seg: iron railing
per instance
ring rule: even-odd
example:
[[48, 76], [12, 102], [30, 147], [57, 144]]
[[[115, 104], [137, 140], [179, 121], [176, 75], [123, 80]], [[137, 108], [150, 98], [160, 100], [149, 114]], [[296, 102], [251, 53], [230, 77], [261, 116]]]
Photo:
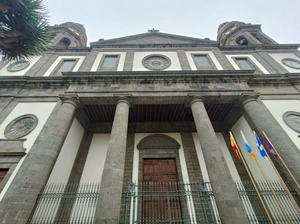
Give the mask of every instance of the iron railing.
[[89, 183], [87, 184], [50, 184], [46, 185], [38, 196], [35, 208], [30, 218], [27, 223], [30, 224], [87, 224], [92, 224], [96, 207], [96, 205], [99, 193], [100, 185], [99, 183]]
[[[300, 198], [296, 191], [294, 190], [288, 185], [289, 193], [280, 181], [269, 181], [271, 182], [262, 181], [256, 182], [258, 191], [261, 196], [266, 208], [270, 215], [273, 223], [300, 223], [300, 219], [299, 208]], [[251, 224], [264, 224], [271, 223], [263, 206], [262, 202], [261, 202], [252, 182], [250, 181], [245, 181], [241, 182], [237, 182], [236, 185], [241, 199], [247, 212], [248, 218]]]
[[125, 224], [196, 224], [211, 224], [220, 223], [220, 221], [216, 207], [213, 191], [211, 189], [210, 183], [199, 182], [195, 183], [189, 183], [167, 182], [163, 183], [159, 182], [145, 182], [141, 184], [130, 183], [125, 188], [122, 199], [123, 199], [123, 204], [121, 212], [121, 218], [120, 223]]

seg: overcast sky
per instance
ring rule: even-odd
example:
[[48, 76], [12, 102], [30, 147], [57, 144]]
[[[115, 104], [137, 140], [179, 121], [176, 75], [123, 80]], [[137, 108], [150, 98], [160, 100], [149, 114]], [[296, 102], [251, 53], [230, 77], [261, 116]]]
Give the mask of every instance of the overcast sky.
[[216, 40], [218, 25], [224, 22], [236, 20], [254, 24], [262, 24], [262, 30], [268, 35], [276, 41], [280, 43], [300, 43], [300, 0], [192, 0], [133, 0], [125, 1], [117, 0], [113, 1], [107, 0], [44, 0], [45, 5], [48, 6], [50, 13], [50, 21], [52, 25], [59, 24], [69, 21], [80, 23], [85, 27], [88, 38], [88, 42], [96, 41], [101, 38], [109, 39], [142, 33], [144, 33], [153, 28], [157, 29], [161, 32], [201, 38], [208, 37], [213, 40]]

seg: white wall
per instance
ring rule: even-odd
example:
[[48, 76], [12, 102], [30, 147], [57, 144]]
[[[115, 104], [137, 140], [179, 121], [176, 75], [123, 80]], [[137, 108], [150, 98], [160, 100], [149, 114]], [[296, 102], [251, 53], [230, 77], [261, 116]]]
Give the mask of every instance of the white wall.
[[7, 70], [7, 67], [13, 63], [15, 62], [13, 61], [7, 64], [1, 69], [0, 70], [0, 76], [21, 76], [25, 75], [25, 74], [40, 58], [40, 56], [37, 57], [34, 57], [27, 61], [31, 62], [30, 63], [30, 64], [27, 68], [16, 72], [11, 72]]
[[[263, 158], [260, 154], [257, 147], [254, 135], [253, 134], [252, 130], [244, 117], [243, 116], [232, 126], [231, 130], [239, 148], [253, 176], [256, 181], [264, 180], [265, 179], [263, 175], [263, 173], [264, 173], [268, 180], [279, 180], [279, 178], [276, 173], [269, 161]], [[249, 154], [246, 150], [246, 148], [243, 139], [242, 140], [241, 130], [242, 130], [252, 149], [257, 158], [257, 162], [251, 159]], [[262, 169], [262, 172], [259, 168], [260, 165]], [[259, 166], [257, 164], [258, 162]]]
[[286, 58], [290, 58], [298, 60], [300, 60], [300, 58], [295, 55], [296, 54], [290, 53], [270, 53], [269, 55], [275, 60], [283, 67], [289, 72], [294, 73], [299, 73], [300, 71], [300, 69], [296, 69], [289, 67], [285, 65], [281, 62], [282, 60], [282, 59]]
[[134, 53], [133, 66], [133, 71], [151, 71], [143, 66], [142, 63], [143, 60], [146, 56], [156, 54], [163, 55], [167, 57], [171, 60], [171, 65], [166, 69], [163, 71], [170, 70], [182, 70], [177, 53], [178, 52], [136, 52]]
[[23, 139], [27, 139], [24, 143], [24, 147], [26, 148], [26, 152], [28, 152], [33, 144], [35, 140], [40, 132], [51, 113], [56, 104], [56, 102], [43, 103], [33, 103], [29, 102], [27, 103], [18, 103], [16, 107], [13, 110], [7, 117], [0, 126], [0, 138], [6, 138], [4, 134], [4, 131], [6, 127], [11, 121], [20, 116], [27, 114], [33, 114], [38, 117], [38, 124], [34, 130], [30, 133], [22, 138]]
[[50, 176], [48, 180], [48, 183], [67, 183], [78, 151], [84, 132], [83, 128], [76, 118], [75, 118], [71, 126], [66, 138], [59, 155], [54, 166]]
[[207, 170], [204, 158], [202, 150], [200, 143], [200, 141], [197, 133], [192, 133], [195, 147], [196, 149], [197, 154], [199, 163], [200, 163], [200, 168], [202, 173], [203, 181], [206, 182], [210, 182], [209, 176]]
[[202, 55], [208, 54], [216, 68], [218, 69], [216, 70], [223, 70], [223, 69], [221, 65], [215, 56], [213, 52], [209, 51], [186, 51], [186, 54], [187, 58], [192, 70], [197, 70], [197, 68], [193, 59], [192, 53], [193, 54], [204, 54]]
[[[46, 103], [19, 103], [7, 117], [0, 126], [0, 138], [6, 138], [4, 135], [4, 131], [6, 126], [13, 120], [18, 117], [25, 114], [33, 114], [38, 117], [38, 124], [34, 130], [30, 133], [22, 138], [23, 139], [27, 139], [24, 143], [24, 148], [26, 148], [26, 153], [28, 153], [43, 127], [50, 115], [54, 108], [56, 104], [56, 102], [50, 102]], [[22, 157], [22, 158], [19, 162], [0, 195], [0, 202], [12, 181], [19, 169], [26, 157], [26, 155]]]
[[92, 140], [87, 157], [85, 164], [80, 182], [81, 183], [101, 182], [104, 165], [110, 136], [110, 134], [94, 134]]
[[228, 149], [228, 148], [225, 141], [223, 136], [222, 133], [216, 133], [216, 135], [218, 139], [221, 149], [227, 165], [230, 171], [231, 176], [232, 178], [235, 182], [240, 181], [241, 181], [240, 177], [237, 170], [232, 158], [231, 154], [230, 154], [229, 150], [234, 150], [232, 149]]
[[84, 60], [85, 56], [59, 56], [54, 62], [48, 69], [43, 76], [49, 76], [54, 70], [61, 61], [63, 59], [79, 59], [72, 71], [74, 72], [79, 70], [77, 69], [81, 68], [80, 67]]
[[265, 74], [271, 74], [255, 59], [252, 55], [248, 54], [244, 54], [246, 55], [226, 55], [227, 58], [233, 66], [235, 70], [241, 70], [239, 66], [236, 63], [234, 59], [235, 58], [249, 58], [261, 71]]
[[290, 111], [295, 111], [299, 113], [300, 113], [300, 100], [262, 100], [262, 101], [274, 117], [284, 130], [294, 143], [299, 149], [300, 151], [300, 138], [298, 137], [299, 133], [287, 126], [282, 117], [285, 112]]
[[97, 69], [100, 63], [103, 56], [104, 55], [120, 55], [119, 61], [118, 64], [117, 71], [123, 71], [124, 66], [125, 62], [125, 60], [126, 52], [99, 52], [97, 56], [91, 69], [91, 71], [97, 71]]

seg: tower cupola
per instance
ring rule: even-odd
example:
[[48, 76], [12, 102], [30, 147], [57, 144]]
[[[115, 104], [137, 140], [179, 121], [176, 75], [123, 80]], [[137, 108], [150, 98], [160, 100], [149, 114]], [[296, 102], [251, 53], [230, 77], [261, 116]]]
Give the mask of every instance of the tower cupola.
[[243, 46], [252, 46], [264, 44], [275, 44], [277, 43], [261, 31], [261, 25], [246, 23], [238, 21], [233, 21], [229, 22], [225, 22], [219, 25], [217, 39], [223, 47], [224, 46], [236, 45]]

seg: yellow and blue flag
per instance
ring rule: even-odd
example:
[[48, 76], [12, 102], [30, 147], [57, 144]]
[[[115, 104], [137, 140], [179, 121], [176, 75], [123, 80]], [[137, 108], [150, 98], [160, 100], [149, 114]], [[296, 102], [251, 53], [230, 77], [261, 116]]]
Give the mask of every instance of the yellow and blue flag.
[[241, 130], [242, 137], [247, 151], [250, 155], [251, 159], [256, 160], [256, 157], [253, 151], [252, 152], [252, 147], [251, 149], [250, 145], [244, 135], [242, 131]]
[[263, 158], [268, 159], [263, 145], [256, 133], [253, 131], [253, 135], [254, 134], [257, 146], [258, 149], [260, 153]]

